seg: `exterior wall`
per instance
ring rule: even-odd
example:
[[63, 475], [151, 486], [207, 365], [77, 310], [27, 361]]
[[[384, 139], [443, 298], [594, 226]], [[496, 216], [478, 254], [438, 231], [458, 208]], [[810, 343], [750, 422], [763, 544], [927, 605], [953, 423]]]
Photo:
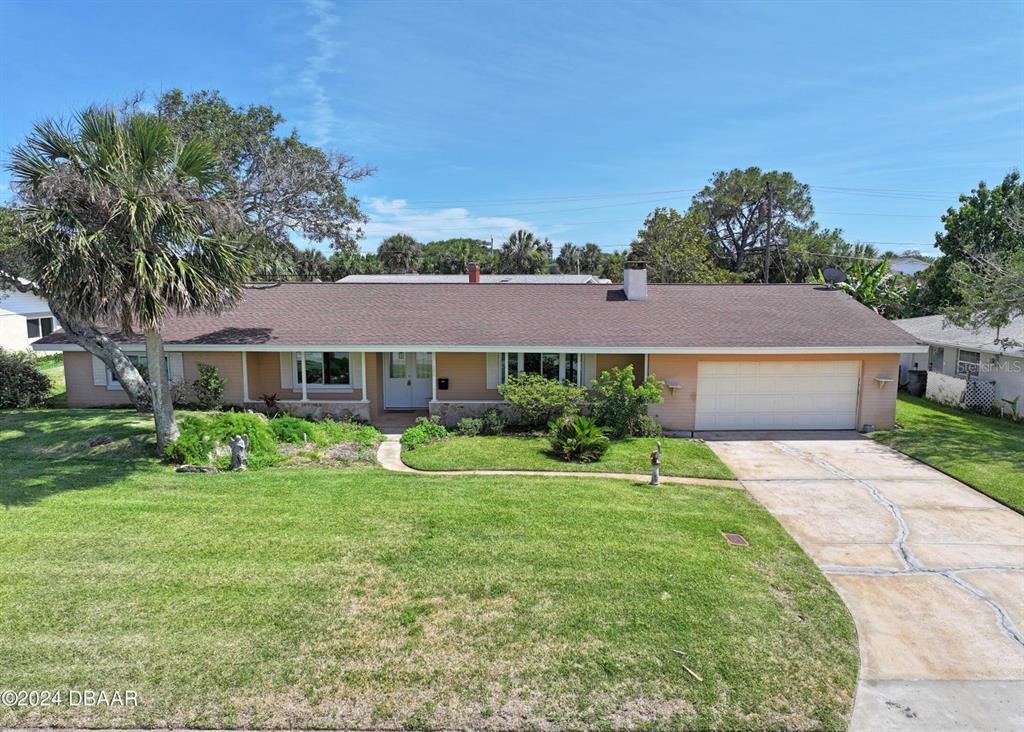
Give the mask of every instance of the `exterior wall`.
[[86, 352], [65, 351], [64, 356], [64, 367], [68, 406], [74, 408], [122, 406], [130, 406], [131, 402], [122, 390], [110, 390], [105, 384], [98, 386], [93, 384], [92, 355]]
[[632, 365], [634, 373], [634, 383], [638, 383], [644, 379], [644, 354], [598, 354], [596, 360], [596, 367], [598, 376], [604, 371], [610, 370], [614, 367], [623, 368], [628, 365]]
[[224, 398], [226, 404], [237, 406], [243, 406], [243, 391], [241, 354], [237, 352], [183, 352], [182, 357], [184, 383], [190, 385], [199, 378], [198, 364], [202, 363], [215, 366], [222, 377], [226, 379]]
[[435, 378], [449, 378], [449, 390], [437, 390], [437, 401], [502, 400], [501, 394], [496, 390], [487, 388], [486, 353], [450, 353], [438, 352], [436, 356], [436, 371]]
[[677, 388], [663, 388], [664, 403], [650, 406], [650, 415], [669, 431], [690, 431], [694, 429], [696, 408], [697, 368], [699, 361], [791, 361], [857, 360], [862, 364], [860, 395], [857, 425], [873, 424], [877, 430], [891, 427], [895, 423], [896, 382], [879, 387], [874, 378], [897, 379], [899, 366], [899, 355], [895, 354], [863, 354], [751, 355], [735, 356], [713, 355], [668, 355], [652, 354], [649, 358], [649, 371], [658, 378]]
[[29, 348], [31, 342], [27, 336], [26, 316], [14, 313], [0, 313], [0, 347], [9, 350], [23, 351]]

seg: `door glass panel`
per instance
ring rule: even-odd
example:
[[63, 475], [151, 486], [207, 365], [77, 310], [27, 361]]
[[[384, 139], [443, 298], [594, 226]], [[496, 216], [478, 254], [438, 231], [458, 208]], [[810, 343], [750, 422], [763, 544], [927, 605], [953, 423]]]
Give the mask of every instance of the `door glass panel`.
[[405, 352], [397, 352], [391, 354], [390, 363], [390, 378], [401, 379], [406, 377]]
[[523, 362], [522, 372], [533, 373], [541, 373], [541, 354], [537, 353], [524, 353], [523, 356], [524, 364]]
[[415, 359], [415, 372], [416, 378], [424, 379], [428, 379], [432, 378], [432, 353], [428, 353], [418, 352]]

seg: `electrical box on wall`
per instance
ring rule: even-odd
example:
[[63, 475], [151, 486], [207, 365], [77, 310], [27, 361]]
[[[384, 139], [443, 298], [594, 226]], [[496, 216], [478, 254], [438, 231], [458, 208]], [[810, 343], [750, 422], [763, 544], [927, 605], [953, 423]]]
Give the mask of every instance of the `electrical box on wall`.
[[449, 386], [449, 378], [437, 378], [437, 386], [438, 390], [448, 390]]

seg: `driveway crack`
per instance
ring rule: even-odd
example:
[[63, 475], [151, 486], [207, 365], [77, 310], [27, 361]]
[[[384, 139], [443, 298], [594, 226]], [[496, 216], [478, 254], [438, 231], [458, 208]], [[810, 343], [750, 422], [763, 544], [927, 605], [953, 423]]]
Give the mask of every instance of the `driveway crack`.
[[[958, 576], [958, 572], [980, 571], [987, 567], [947, 568], [929, 568], [920, 563], [913, 555], [908, 544], [910, 529], [898, 506], [887, 498], [870, 482], [852, 475], [810, 452], [779, 442], [772, 442], [773, 446], [780, 451], [802, 460], [810, 462], [843, 480], [847, 480], [865, 489], [875, 501], [889, 512], [897, 523], [897, 535], [892, 545], [903, 564], [903, 569], [880, 567], [843, 567], [839, 565], [820, 565], [822, 571], [837, 574], [854, 574], [875, 576], [922, 575], [937, 575], [945, 578], [964, 591], [989, 606], [996, 616], [1000, 629], [1013, 641], [1024, 648], [1024, 634], [1016, 626], [1004, 607], [984, 592]], [[1008, 567], [993, 567], [993, 569], [1017, 569]]]

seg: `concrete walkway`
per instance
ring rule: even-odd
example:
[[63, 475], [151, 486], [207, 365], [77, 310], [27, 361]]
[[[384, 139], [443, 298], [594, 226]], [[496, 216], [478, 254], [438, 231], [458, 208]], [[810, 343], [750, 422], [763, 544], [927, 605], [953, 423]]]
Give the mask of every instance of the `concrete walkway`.
[[851, 611], [859, 633], [861, 669], [851, 730], [1024, 730], [1024, 517], [945, 475], [856, 433], [701, 434], [754, 497], [769, 509], [835, 585]]
[[[441, 471], [424, 471], [412, 468], [404, 464], [401, 459], [400, 434], [385, 434], [385, 439], [378, 448], [377, 459], [381, 466], [391, 471], [429, 475], [487, 475], [498, 476], [502, 475], [559, 476], [623, 479], [647, 483], [650, 479], [649, 475], [604, 472], [574, 471], [504, 470], [463, 470]], [[661, 476], [661, 483], [714, 486], [738, 489], [742, 487], [740, 481], [667, 476]]]

